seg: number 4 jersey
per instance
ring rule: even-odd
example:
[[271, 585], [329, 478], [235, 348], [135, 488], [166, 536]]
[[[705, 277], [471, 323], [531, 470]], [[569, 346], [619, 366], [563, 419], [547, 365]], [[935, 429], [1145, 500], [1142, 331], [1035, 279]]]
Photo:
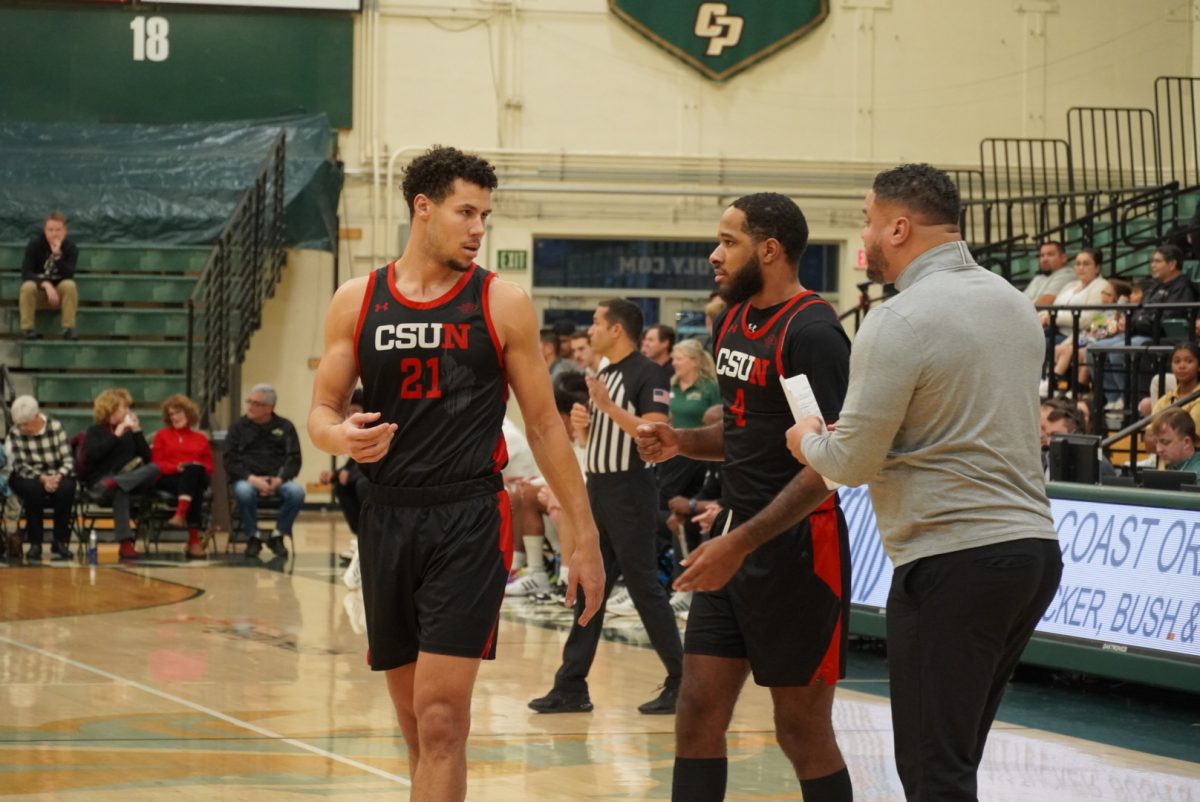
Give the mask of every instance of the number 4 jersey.
[[781, 304], [757, 310], [747, 302], [735, 305], [715, 321], [713, 352], [724, 409], [724, 462], [722, 466], [722, 504], [745, 520], [764, 508], [796, 474], [801, 467], [786, 447], [786, 431], [795, 423], [778, 377], [806, 374], [826, 421], [838, 418], [848, 384], [850, 344], [832, 308], [812, 291], [803, 291]]
[[357, 363], [363, 383], [365, 411], [382, 413], [380, 423], [396, 423], [398, 428], [387, 455], [379, 462], [362, 464], [363, 473], [375, 484], [405, 487], [425, 487], [458, 483], [499, 472], [508, 460], [502, 429], [507, 397], [507, 385], [502, 349], [488, 308], [488, 289], [495, 275], [473, 264], [447, 293], [432, 301], [418, 302], [405, 298], [396, 287], [394, 261], [370, 274], [355, 333]]

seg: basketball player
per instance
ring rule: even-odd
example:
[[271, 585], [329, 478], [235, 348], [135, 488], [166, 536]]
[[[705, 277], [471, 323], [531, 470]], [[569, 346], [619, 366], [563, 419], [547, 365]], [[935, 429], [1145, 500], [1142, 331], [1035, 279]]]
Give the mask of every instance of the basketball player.
[[[713, 525], [714, 536], [682, 562], [688, 568], [675, 583], [676, 591], [695, 591], [686, 629], [684, 677], [676, 718], [676, 756], [672, 797], [676, 802], [713, 802], [724, 799], [727, 775], [725, 734], [747, 674], [772, 691], [777, 741], [794, 766], [805, 802], [850, 802], [851, 784], [830, 720], [836, 682], [843, 676], [848, 633], [849, 568], [848, 537], [842, 512], [818, 475], [798, 467], [787, 450], [784, 434], [794, 422], [778, 377], [806, 374], [825, 419], [832, 421], [839, 415], [848, 377], [849, 343], [832, 308], [798, 281], [798, 264], [809, 234], [802, 211], [786, 196], [764, 192], [739, 198], [724, 212], [718, 228], [719, 242], [711, 257], [720, 294], [730, 307], [715, 320], [713, 348], [724, 409], [723, 423], [697, 429], [675, 429], [661, 423], [638, 427], [639, 452], [647, 461], [662, 462], [678, 454], [702, 460], [722, 461], [722, 512]], [[819, 507], [800, 508], [801, 501], [815, 497], [823, 500]]]
[[[500, 473], [507, 459], [502, 427], [508, 385], [515, 391], [537, 463], [561, 502], [575, 545], [565, 602], [571, 605], [580, 586], [587, 601], [578, 618], [585, 625], [602, 602], [604, 582], [595, 529], [577, 464], [555, 406], [540, 346], [533, 305], [523, 291], [475, 265], [497, 181], [490, 163], [452, 148], [434, 147], [408, 165], [402, 185], [411, 216], [411, 236], [401, 257], [366, 277], [350, 280], [335, 293], [326, 317], [324, 353], [317, 372], [307, 430], [316, 446], [332, 454], [349, 454], [371, 482], [359, 521], [361, 565], [371, 668], [384, 673], [408, 749], [414, 802], [464, 800], [466, 792], [466, 740], [470, 725], [470, 699], [481, 660], [494, 658], [498, 619], [512, 552], [509, 504]], [[361, 375], [366, 412], [346, 416], [349, 398]]]

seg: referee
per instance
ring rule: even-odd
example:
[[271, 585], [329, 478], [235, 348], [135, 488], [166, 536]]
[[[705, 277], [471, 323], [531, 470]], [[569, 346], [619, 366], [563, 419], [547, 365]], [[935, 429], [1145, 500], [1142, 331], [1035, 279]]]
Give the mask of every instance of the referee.
[[[682, 644], [666, 591], [657, 578], [656, 540], [658, 497], [653, 470], [638, 456], [634, 438], [638, 424], [668, 421], [669, 389], [660, 367], [637, 350], [644, 319], [638, 306], [622, 298], [599, 304], [589, 331], [593, 352], [610, 360], [594, 379], [589, 377], [590, 410], [577, 403], [572, 411], [572, 426], [587, 433], [586, 477], [589, 502], [599, 530], [601, 551], [606, 573], [605, 598], [611, 591], [616, 577], [621, 574], [651, 642], [668, 673], [660, 696], [638, 707], [643, 714], [674, 714], [682, 670]], [[600, 639], [605, 609], [603, 604], [595, 619], [586, 628], [574, 623], [563, 650], [563, 661], [551, 692], [530, 702], [529, 707], [541, 713], [587, 712], [593, 709], [586, 680]], [[583, 594], [576, 601], [576, 615], [583, 610]]]

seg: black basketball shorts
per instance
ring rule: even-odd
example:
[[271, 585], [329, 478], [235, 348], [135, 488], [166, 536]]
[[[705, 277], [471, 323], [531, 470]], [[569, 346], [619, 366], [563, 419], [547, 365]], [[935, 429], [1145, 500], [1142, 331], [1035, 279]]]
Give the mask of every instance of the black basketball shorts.
[[416, 661], [419, 652], [494, 660], [499, 616], [512, 555], [511, 512], [507, 493], [502, 489], [495, 493], [425, 506], [390, 506], [367, 499], [361, 511], [359, 547], [369, 649], [368, 662], [373, 670], [390, 670]]
[[[850, 565], [847, 527], [841, 510], [828, 503], [805, 520], [755, 550], [727, 585], [717, 592], [694, 593], [685, 631], [684, 652], [690, 654], [747, 659], [756, 685], [769, 687], [809, 686], [818, 683], [833, 685], [845, 675], [850, 589]], [[714, 523], [713, 532], [727, 532], [741, 523], [737, 516], [725, 510]]]

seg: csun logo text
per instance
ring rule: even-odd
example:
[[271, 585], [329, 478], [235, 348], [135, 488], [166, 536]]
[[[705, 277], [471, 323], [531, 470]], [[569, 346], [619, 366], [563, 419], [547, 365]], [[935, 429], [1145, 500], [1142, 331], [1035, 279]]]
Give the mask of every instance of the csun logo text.
[[376, 351], [424, 349], [440, 349], [448, 350], [468, 348], [469, 324], [439, 323], [402, 323], [380, 325], [375, 329], [374, 343]]

